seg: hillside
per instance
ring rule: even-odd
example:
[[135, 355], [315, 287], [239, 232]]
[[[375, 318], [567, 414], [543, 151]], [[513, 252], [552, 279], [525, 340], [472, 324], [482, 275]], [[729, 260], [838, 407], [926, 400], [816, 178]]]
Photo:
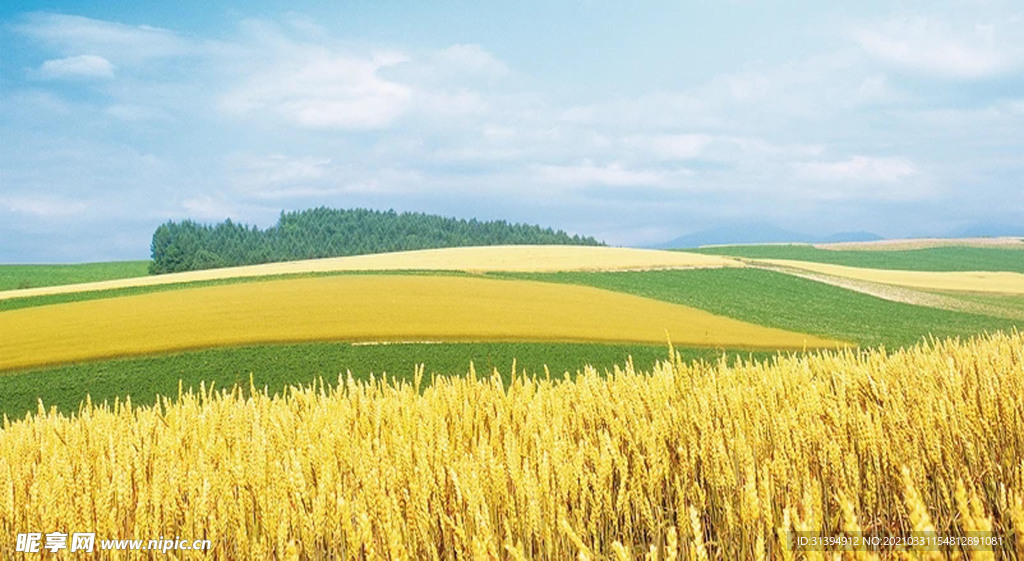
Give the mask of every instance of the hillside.
[[[721, 267], [742, 267], [741, 261], [723, 256], [626, 248], [544, 245], [514, 246], [496, 246], [446, 248], [272, 263], [128, 278], [120, 278], [83, 283], [10, 290], [0, 290], [0, 303], [10, 300], [59, 295], [81, 295], [87, 293], [127, 289], [293, 275], [375, 271], [537, 272], [630, 270]], [[39, 274], [44, 275], [50, 269], [42, 268]], [[9, 309], [0, 304], [0, 310]]]
[[228, 220], [215, 225], [200, 224], [190, 220], [164, 223], [154, 232], [151, 247], [153, 261], [149, 272], [156, 274], [296, 260], [449, 247], [521, 244], [528, 245], [604, 245], [591, 237], [571, 236], [565, 232], [539, 226], [495, 221], [466, 220], [419, 213], [397, 213], [358, 209], [344, 210], [321, 208], [281, 214], [277, 224], [264, 230]]

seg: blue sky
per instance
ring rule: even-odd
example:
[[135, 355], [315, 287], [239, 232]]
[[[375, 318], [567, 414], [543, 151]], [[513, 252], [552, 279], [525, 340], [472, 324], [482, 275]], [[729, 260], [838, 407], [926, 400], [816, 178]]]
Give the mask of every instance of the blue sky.
[[701, 229], [755, 221], [813, 234], [866, 230], [890, 237], [955, 234], [979, 226], [1024, 225], [1024, 7], [1018, 2], [746, 2], [340, 2], [186, 2], [0, 2], [0, 263], [147, 258], [152, 230], [166, 220], [237, 221], [270, 226], [281, 211], [321, 206], [379, 208], [536, 223], [598, 237], [616, 245], [654, 244]]

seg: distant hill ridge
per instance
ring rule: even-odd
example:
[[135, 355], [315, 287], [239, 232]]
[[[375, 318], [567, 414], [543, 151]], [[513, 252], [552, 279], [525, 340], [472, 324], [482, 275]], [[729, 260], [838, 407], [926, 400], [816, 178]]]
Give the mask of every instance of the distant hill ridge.
[[766, 224], [755, 223], [724, 226], [707, 229], [685, 235], [667, 242], [652, 247], [659, 248], [693, 248], [708, 245], [758, 244], [769, 243], [823, 243], [846, 242], [863, 242], [881, 240], [881, 236], [868, 232], [845, 232], [824, 236], [812, 236]]
[[156, 274], [285, 261], [448, 247], [499, 245], [605, 245], [592, 237], [584, 237], [534, 225], [494, 221], [467, 220], [420, 213], [318, 207], [314, 209], [292, 212], [282, 212], [277, 224], [266, 229], [233, 222], [229, 219], [215, 225], [201, 224], [191, 220], [170, 221], [156, 228], [151, 242], [152, 262], [149, 272]]

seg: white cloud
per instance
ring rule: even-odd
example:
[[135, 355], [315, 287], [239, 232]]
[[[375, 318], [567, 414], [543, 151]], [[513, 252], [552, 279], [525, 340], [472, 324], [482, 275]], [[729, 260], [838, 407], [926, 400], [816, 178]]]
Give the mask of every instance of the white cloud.
[[538, 178], [543, 182], [569, 186], [603, 185], [616, 187], [635, 186], [656, 186], [664, 184], [668, 176], [666, 172], [651, 170], [633, 170], [625, 168], [618, 162], [601, 166], [588, 161], [578, 165], [543, 165], [536, 168]]
[[894, 97], [891, 91], [885, 90], [877, 68], [868, 67], [862, 54], [850, 51], [836, 51], [806, 57], [778, 64], [730, 71], [684, 89], [656, 91], [629, 98], [570, 106], [561, 111], [559, 117], [562, 122], [585, 126], [618, 127], [633, 131], [707, 130], [738, 136], [771, 135], [804, 123], [816, 123], [859, 108], [862, 104], [888, 101]]
[[675, 160], [694, 158], [701, 155], [712, 141], [712, 136], [705, 134], [678, 134], [674, 135], [659, 135], [648, 139], [649, 149], [658, 157], [662, 159]]
[[690, 127], [700, 127], [716, 124], [717, 118], [715, 111], [719, 100], [700, 95], [696, 92], [660, 92], [642, 95], [635, 98], [570, 106], [561, 110], [558, 115], [559, 120], [578, 125], [598, 126], [624, 126], [632, 128], [658, 128], [685, 124]]
[[955, 28], [940, 20], [922, 17], [901, 17], [858, 27], [851, 32], [852, 37], [867, 54], [883, 62], [916, 73], [950, 79], [977, 79], [995, 76], [1019, 69], [1024, 59], [1021, 37], [1024, 27], [1004, 21], [999, 30], [1010, 38], [1003, 40], [997, 34], [996, 24], [978, 24], [968, 27]]
[[10, 212], [42, 218], [62, 218], [82, 215], [88, 211], [90, 206], [87, 202], [46, 195], [31, 196], [0, 197], [0, 205], [6, 207]]
[[23, 22], [14, 26], [17, 31], [67, 55], [77, 56], [87, 52], [113, 62], [137, 63], [154, 58], [185, 55], [196, 51], [193, 44], [172, 31], [144, 25], [135, 26], [72, 15], [45, 13], [35, 13], [27, 15]]
[[505, 64], [479, 45], [475, 44], [458, 44], [435, 52], [428, 59], [428, 63], [434, 67], [434, 71], [440, 74], [470, 74], [484, 77], [493, 80], [501, 78], [509, 74], [510, 70]]
[[682, 133], [678, 134], [642, 134], [626, 136], [619, 145], [612, 145], [617, 151], [626, 148], [633, 150], [633, 157], [639, 161], [667, 162], [700, 159], [736, 164], [747, 162], [812, 157], [820, 155], [824, 149], [819, 145], [807, 144], [775, 144], [761, 138], [754, 137], [704, 133]]
[[309, 156], [293, 158], [280, 154], [272, 154], [264, 157], [249, 155], [239, 155], [232, 158], [231, 165], [234, 169], [234, 183], [238, 191], [248, 193], [256, 193], [284, 185], [307, 183], [325, 178], [332, 171], [330, 167], [331, 159]]
[[842, 182], [895, 183], [915, 176], [918, 172], [915, 166], [908, 160], [904, 158], [884, 157], [867, 157], [858, 155], [845, 160], [830, 162], [801, 162], [793, 165], [799, 177], [813, 181]]
[[41, 76], [51, 79], [68, 78], [112, 78], [114, 74], [114, 66], [105, 58], [95, 55], [80, 55], [65, 58], [48, 60], [43, 63], [40, 69]]
[[297, 48], [295, 53], [266, 67], [253, 69], [254, 76], [246, 82], [235, 87], [221, 99], [220, 107], [229, 114], [245, 117], [261, 117], [271, 114], [291, 124], [314, 129], [379, 129], [388, 127], [407, 111], [412, 93], [411, 89], [401, 84], [382, 79], [377, 73], [380, 68], [397, 62], [392, 58], [341, 54], [313, 48]]
[[239, 215], [236, 205], [222, 197], [215, 197], [205, 194], [182, 201], [182, 206], [191, 218], [210, 221], [221, 221], [227, 218], [233, 217], [237, 219]]
[[416, 110], [427, 116], [445, 118], [455, 116], [462, 116], [485, 115], [490, 111], [490, 105], [480, 93], [475, 91], [462, 89], [457, 91], [448, 92], [438, 91], [417, 91], [414, 100]]
[[240, 80], [229, 86], [219, 100], [219, 106], [224, 113], [245, 119], [273, 117], [279, 122], [310, 129], [367, 130], [391, 129], [408, 116], [414, 116], [419, 126], [428, 121], [443, 121], [445, 126], [451, 126], [453, 117], [470, 119], [490, 113], [492, 105], [485, 90], [509, 73], [508, 67], [480, 46], [459, 44], [443, 49], [412, 54], [394, 50], [345, 47], [327, 40], [314, 44], [290, 36], [280, 27], [266, 22], [248, 21], [243, 25], [254, 43], [241, 47], [248, 52], [234, 71]]
[[158, 108], [142, 105], [126, 103], [119, 103], [107, 107], [103, 112], [122, 121], [131, 122], [141, 122], [145, 121], [170, 120], [170, 117], [162, 110]]
[[[350, 164], [334, 165], [331, 158], [312, 156], [293, 157], [280, 154], [260, 156], [249, 154], [236, 154], [228, 158], [227, 164], [231, 175], [230, 183], [235, 195], [251, 201], [264, 201], [302, 198], [322, 201], [341, 194], [396, 193], [407, 191], [422, 181], [422, 175], [414, 170], [397, 169], [393, 167], [373, 168], [359, 168]], [[206, 203], [202, 198], [193, 204]]]
[[[1023, 101], [1005, 99], [1010, 81], [991, 88], [909, 80], [903, 74], [995, 76], [1012, 70], [1019, 59], [1008, 22], [965, 28], [918, 19], [890, 20], [845, 31], [858, 41], [831, 51], [801, 51], [782, 63], [732, 60], [698, 83], [684, 80], [701, 72], [670, 73], [655, 83], [614, 84], [573, 96], [574, 67], [553, 78], [543, 74], [552, 64], [511, 69], [483, 45], [459, 44], [440, 49], [359, 43], [365, 36], [338, 33], [323, 22], [288, 13], [276, 22], [244, 22], [223, 42], [151, 27], [37, 14], [14, 23], [27, 53], [45, 53], [32, 64], [40, 73], [119, 78], [86, 95], [50, 82], [25, 81], [23, 88], [0, 96], [0, 115], [36, 144], [17, 143], [0, 163], [21, 193], [90, 193], [93, 212], [138, 213], [128, 207], [162, 199], [164, 212], [207, 220], [276, 215], [277, 209], [322, 205], [389, 207], [539, 221], [575, 220], [581, 233], [606, 232], [612, 242], [653, 241], [677, 234], [679, 212], [697, 209], [709, 225], [725, 216], [804, 216], [830, 229], [837, 218], [853, 229], [852, 209], [874, 209], [894, 201], [919, 200], [937, 206], [982, 186], [998, 190], [1018, 175]], [[0, 196], [0, 209], [19, 208], [23, 214], [72, 212], [76, 208], [28, 198], [13, 202]], [[122, 154], [120, 147], [137, 144], [140, 151], [167, 155], [167, 166], [147, 166]], [[108, 149], [54, 150], [52, 137], [81, 131], [82, 144]], [[955, 62], [942, 74], [929, 57], [940, 55]], [[976, 90], [997, 90], [1003, 101], [975, 98]], [[927, 199], [941, 188], [949, 199]], [[983, 165], [997, 156], [1014, 162]]]

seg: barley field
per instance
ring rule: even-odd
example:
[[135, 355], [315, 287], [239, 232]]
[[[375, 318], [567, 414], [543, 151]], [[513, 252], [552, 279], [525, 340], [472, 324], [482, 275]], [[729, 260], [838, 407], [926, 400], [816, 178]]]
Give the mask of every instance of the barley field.
[[1012, 249], [1024, 249], [1024, 239], [1017, 237], [976, 237], [972, 238], [923, 238], [901, 239], [888, 239], [869, 241], [834, 242], [813, 244], [815, 248], [830, 250], [885, 251], [947, 247], [1007, 248]]
[[693, 308], [595, 288], [528, 281], [436, 276], [351, 275], [281, 280], [186, 289], [14, 310], [0, 313], [0, 369], [181, 350], [258, 343], [315, 341], [563, 341], [663, 343], [668, 336], [681, 343], [704, 347], [789, 348], [840, 346], [839, 341], [746, 323]]
[[597, 271], [650, 269], [742, 267], [744, 263], [731, 257], [684, 252], [610, 247], [541, 245], [535, 246], [510, 246], [463, 247], [409, 251], [284, 262], [115, 279], [0, 291], [0, 300], [18, 298], [198, 282], [298, 274], [362, 271], [441, 271], [510, 272]]
[[1004, 271], [911, 271], [864, 268], [813, 262], [778, 259], [760, 259], [755, 261], [772, 265], [859, 280], [927, 290], [1010, 294], [1017, 295], [1024, 294], [1024, 274]]
[[[866, 533], [885, 536], [931, 531], [944, 536], [992, 535], [1000, 540], [994, 551], [881, 551], [882, 558], [1024, 558], [1024, 541], [1013, 535], [1024, 527], [1024, 335], [999, 333], [979, 339], [934, 341], [894, 352], [841, 350], [755, 363], [661, 361], [651, 372], [638, 372], [629, 364], [604, 376], [590, 369], [566, 380], [516, 375], [506, 384], [499, 375], [440, 377], [430, 384], [341, 381], [335, 390], [319, 384], [271, 397], [255, 388], [188, 392], [150, 407], [84, 405], [72, 418], [43, 410], [24, 421], [5, 420], [0, 439], [0, 548], [7, 548], [16, 531], [96, 531], [97, 537], [170, 536], [211, 539], [215, 559], [816, 559], [821, 553], [790, 548], [791, 532]], [[849, 552], [845, 558], [870, 559], [879, 551]]]

